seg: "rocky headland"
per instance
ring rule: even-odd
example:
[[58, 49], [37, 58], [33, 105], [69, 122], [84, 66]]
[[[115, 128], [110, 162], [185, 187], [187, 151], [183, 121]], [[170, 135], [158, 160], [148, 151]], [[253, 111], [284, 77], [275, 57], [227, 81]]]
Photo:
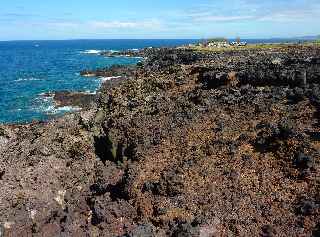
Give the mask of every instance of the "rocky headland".
[[202, 236], [320, 236], [320, 126], [320, 47], [311, 46], [287, 46], [280, 48], [221, 51], [197, 51], [186, 49], [150, 49], [143, 51], [145, 60], [134, 67], [116, 67], [81, 73], [117, 78], [105, 82], [95, 97], [95, 103], [78, 112], [47, 122], [36, 122], [25, 125], [0, 125], [0, 233], [9, 236]]
[[130, 49], [132, 50], [118, 51], [104, 51], [100, 53], [100, 55], [110, 57], [143, 57], [144, 55], [144, 49]]

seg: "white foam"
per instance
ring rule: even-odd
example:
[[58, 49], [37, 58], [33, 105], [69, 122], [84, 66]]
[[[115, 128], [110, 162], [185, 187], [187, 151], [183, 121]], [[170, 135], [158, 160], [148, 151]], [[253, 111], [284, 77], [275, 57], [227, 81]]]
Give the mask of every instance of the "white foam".
[[54, 102], [53, 95], [54, 94], [43, 93], [39, 95], [39, 96], [36, 100], [38, 105], [32, 108], [35, 110], [44, 113], [48, 115], [57, 115], [62, 114], [68, 112], [74, 112], [79, 111], [82, 109], [80, 107], [72, 106], [68, 106], [56, 107]]
[[54, 110], [55, 112], [55, 107], [52, 105], [48, 105], [50, 106], [46, 106], [40, 107], [40, 110], [48, 114], [51, 114]]
[[29, 78], [17, 78], [19, 79], [15, 80], [16, 82], [27, 81], [39, 81], [42, 79], [31, 77]]
[[55, 111], [57, 111], [57, 113], [62, 112], [69, 112], [80, 111], [81, 109], [80, 107], [70, 106], [65, 106], [61, 107], [55, 108]]
[[44, 93], [40, 93], [39, 95], [45, 97], [52, 97], [55, 95], [53, 93], [49, 92], [42, 92]]
[[86, 90], [85, 93], [90, 95], [94, 95], [98, 92], [95, 91], [93, 92], [89, 90]]
[[53, 115], [55, 114], [59, 114], [69, 112], [74, 112], [79, 111], [82, 109], [79, 107], [69, 106], [57, 107], [53, 106], [55, 105], [49, 104], [51, 105], [43, 106], [40, 110], [47, 114]]
[[[124, 58], [139, 59], [144, 59], [144, 57], [139, 56], [125, 55], [116, 55], [111, 57], [116, 58]], [[105, 58], [109, 58], [109, 56], [105, 56]]]
[[99, 54], [103, 51], [99, 50], [92, 49], [90, 50], [86, 50], [81, 52], [81, 53], [86, 54]]
[[109, 81], [113, 79], [117, 79], [123, 77], [121, 76], [113, 76], [111, 77], [101, 77], [99, 78], [102, 82]]

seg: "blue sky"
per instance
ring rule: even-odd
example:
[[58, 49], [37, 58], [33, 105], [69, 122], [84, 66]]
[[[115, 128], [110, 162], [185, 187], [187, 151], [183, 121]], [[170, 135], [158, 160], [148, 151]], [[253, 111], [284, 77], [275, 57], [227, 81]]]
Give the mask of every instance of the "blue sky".
[[182, 38], [233, 37], [239, 36], [245, 38], [289, 37], [320, 34], [320, 0], [269, 0], [265, 1], [251, 0], [138, 0], [53, 0], [49, 1], [37, 0], [2, 0], [0, 10], [0, 40], [49, 39], [63, 39], [96, 38], [100, 39], [139, 38]]

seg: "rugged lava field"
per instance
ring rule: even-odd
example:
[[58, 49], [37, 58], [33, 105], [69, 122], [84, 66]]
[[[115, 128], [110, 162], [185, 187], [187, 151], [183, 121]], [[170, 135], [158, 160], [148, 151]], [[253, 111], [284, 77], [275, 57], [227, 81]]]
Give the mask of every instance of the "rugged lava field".
[[115, 67], [110, 69], [99, 70], [99, 75], [122, 76], [104, 84], [99, 93], [95, 107], [53, 121], [0, 127], [0, 230], [8, 236], [204, 236], [320, 236], [320, 83], [320, 48], [316, 46], [287, 46], [282, 48], [216, 52], [198, 52], [181, 49], [151, 49], [144, 52], [146, 59], [134, 68]]

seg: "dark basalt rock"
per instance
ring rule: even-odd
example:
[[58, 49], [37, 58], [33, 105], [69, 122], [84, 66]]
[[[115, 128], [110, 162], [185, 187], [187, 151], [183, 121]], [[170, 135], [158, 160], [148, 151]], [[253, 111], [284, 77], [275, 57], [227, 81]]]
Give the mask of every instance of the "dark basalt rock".
[[199, 229], [195, 227], [194, 227], [189, 223], [179, 223], [174, 229], [172, 235], [170, 236], [175, 237], [192, 237], [199, 236]]
[[56, 106], [59, 107], [72, 106], [82, 108], [89, 108], [94, 102], [95, 104], [96, 96], [97, 95], [84, 92], [79, 92], [61, 91], [56, 91], [58, 92], [54, 92], [54, 94], [53, 98]]
[[211, 68], [210, 71], [202, 71], [199, 76], [199, 81], [208, 89], [216, 88], [220, 86], [233, 84], [234, 85], [244, 85], [249, 84], [255, 86], [268, 86], [272, 85], [277, 86], [303, 87], [310, 83], [318, 82], [320, 78], [320, 64], [316, 64], [317, 61], [314, 61], [314, 65], [310, 63], [297, 66], [295, 63], [282, 65], [282, 64], [275, 67], [268, 61], [263, 61], [256, 64], [250, 65], [245, 68], [238, 68], [235, 72], [229, 71], [228, 73], [228, 67], [222, 68], [220, 67], [216, 69]]
[[138, 226], [128, 234], [122, 237], [147, 237], [145, 236], [151, 237], [155, 237], [157, 236], [155, 228], [152, 224], [143, 224]]
[[256, 129], [260, 132], [258, 132], [256, 141], [255, 142], [255, 146], [258, 150], [266, 152], [267, 151], [275, 151], [279, 148], [280, 144], [277, 142], [283, 140], [287, 140], [289, 137], [294, 135], [293, 127], [292, 126], [289, 121], [283, 120], [282, 120], [278, 123], [280, 124], [261, 123], [256, 126]]
[[135, 66], [129, 66], [113, 65], [113, 66], [105, 68], [101, 68], [94, 70], [84, 70], [80, 72], [80, 75], [86, 77], [99, 77], [120, 78], [118, 77], [128, 78], [133, 77], [135, 73]]
[[320, 223], [318, 224], [317, 225], [315, 229], [312, 234], [312, 237], [315, 237], [320, 236]]
[[273, 230], [272, 226], [268, 225], [266, 225], [262, 227], [262, 232], [260, 236], [263, 237], [271, 237], [276, 236], [275, 233], [274, 228]]
[[303, 153], [298, 153], [295, 158], [294, 163], [297, 168], [302, 170], [309, 169], [314, 167], [314, 159], [311, 157]]
[[105, 51], [101, 53], [100, 54], [100, 55], [108, 57], [143, 57], [144, 55], [144, 49], [132, 50], [116, 51]]
[[299, 205], [298, 212], [300, 214], [304, 216], [312, 215], [315, 214], [316, 210], [320, 207], [312, 200], [302, 200]]

